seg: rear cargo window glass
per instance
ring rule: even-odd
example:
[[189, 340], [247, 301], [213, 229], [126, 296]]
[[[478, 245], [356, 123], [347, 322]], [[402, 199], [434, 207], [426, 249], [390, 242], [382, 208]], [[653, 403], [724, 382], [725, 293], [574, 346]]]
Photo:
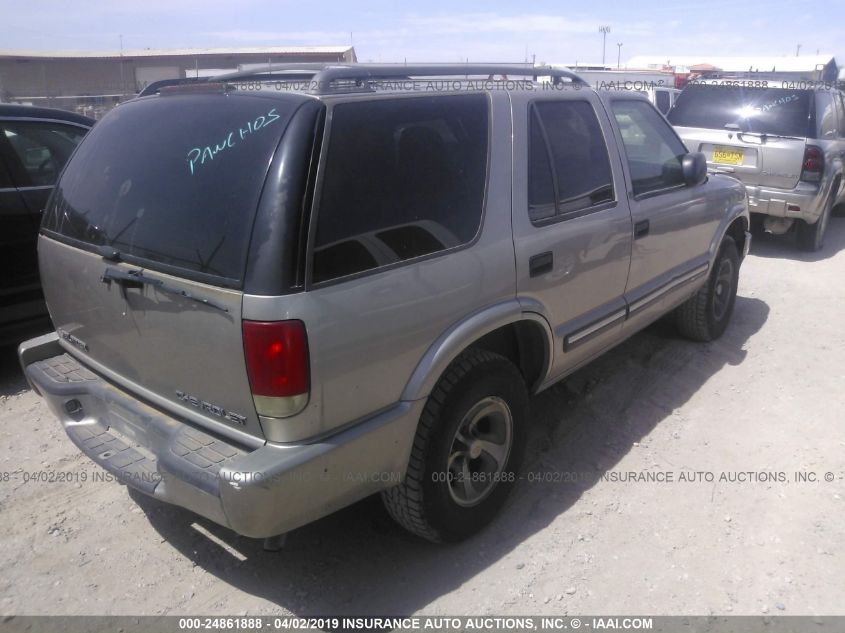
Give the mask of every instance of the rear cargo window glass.
[[137, 100], [114, 109], [92, 129], [63, 173], [44, 224], [45, 229], [93, 246], [106, 246], [116, 249], [123, 259], [156, 263], [182, 270], [231, 281], [232, 286], [242, 278], [251, 228], [268, 167], [290, 116], [302, 99], [293, 95], [275, 99], [250, 96], [216, 95], [175, 95]]
[[[543, 221], [552, 217], [579, 214], [586, 209], [614, 199], [611, 171], [607, 148], [598, 120], [592, 106], [587, 101], [540, 102], [532, 105], [530, 121], [529, 193], [529, 214], [533, 222]], [[551, 155], [554, 178], [550, 175], [548, 159]]]
[[792, 90], [776, 88], [751, 88], [716, 85], [711, 86], [695, 85], [686, 88], [679, 96], [668, 116], [669, 121], [676, 126], [715, 129], [725, 129], [725, 125], [736, 125], [740, 131], [803, 137], [808, 136], [810, 111], [810, 91]]
[[330, 137], [318, 215], [313, 267], [313, 282], [321, 282], [445, 250], [470, 242], [477, 233], [482, 215], [487, 163], [488, 109], [485, 95], [450, 96], [381, 100], [337, 105], [333, 110]]

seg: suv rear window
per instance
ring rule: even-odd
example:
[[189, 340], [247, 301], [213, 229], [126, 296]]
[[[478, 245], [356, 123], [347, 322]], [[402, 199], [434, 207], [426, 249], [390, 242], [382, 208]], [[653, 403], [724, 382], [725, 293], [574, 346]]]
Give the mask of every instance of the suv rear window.
[[678, 97], [667, 118], [674, 126], [719, 129], [724, 129], [726, 124], [737, 124], [741, 131], [789, 136], [807, 137], [811, 128], [810, 91], [775, 88], [753, 88], [717, 85], [694, 85], [686, 88]]
[[289, 119], [303, 98], [290, 95], [271, 99], [256, 96], [215, 94], [211, 95], [168, 95], [130, 102], [114, 109], [92, 129], [67, 165], [42, 226], [46, 231], [94, 247], [107, 246], [116, 249], [124, 260], [156, 263], [162, 269], [175, 268], [176, 274], [218, 281], [223, 285], [237, 285], [243, 275], [249, 238], [261, 191], [272, 158]]
[[478, 231], [481, 219], [486, 178], [488, 125], [487, 97], [483, 95], [402, 98], [340, 104], [333, 109], [329, 143], [318, 214], [312, 278], [314, 282], [326, 281], [453, 248], [471, 241]]

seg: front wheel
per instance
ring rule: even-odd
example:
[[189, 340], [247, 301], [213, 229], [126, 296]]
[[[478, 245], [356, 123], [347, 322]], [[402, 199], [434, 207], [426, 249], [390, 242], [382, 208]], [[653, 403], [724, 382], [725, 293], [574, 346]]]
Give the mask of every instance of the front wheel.
[[736, 297], [740, 262], [737, 248], [733, 239], [727, 235], [723, 241], [706, 284], [694, 295], [675, 310], [675, 318], [678, 329], [683, 336], [692, 340], [706, 342], [719, 338], [726, 329], [732, 314]]
[[483, 350], [470, 349], [461, 354], [444, 373], [429, 397], [420, 419], [404, 483], [381, 493], [384, 503], [390, 515], [407, 530], [430, 541], [458, 541], [470, 536], [488, 524], [499, 510], [516, 481], [526, 438], [527, 392], [522, 375], [514, 365], [502, 356]]

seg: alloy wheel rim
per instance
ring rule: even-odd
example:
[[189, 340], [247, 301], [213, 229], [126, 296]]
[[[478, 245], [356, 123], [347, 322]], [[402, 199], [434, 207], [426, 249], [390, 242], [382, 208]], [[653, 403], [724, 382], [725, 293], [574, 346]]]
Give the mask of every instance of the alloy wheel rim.
[[489, 495], [498, 483], [507, 464], [513, 437], [513, 419], [510, 409], [505, 401], [495, 396], [488, 396], [476, 403], [463, 417], [452, 440], [447, 467], [449, 493], [455, 503], [466, 508], [477, 505]]

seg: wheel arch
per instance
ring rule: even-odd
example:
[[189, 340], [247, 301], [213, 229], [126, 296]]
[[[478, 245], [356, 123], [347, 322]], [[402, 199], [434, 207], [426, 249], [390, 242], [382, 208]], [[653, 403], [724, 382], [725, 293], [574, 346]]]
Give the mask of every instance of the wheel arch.
[[454, 359], [467, 349], [483, 349], [503, 356], [512, 362], [522, 373], [529, 391], [534, 392], [543, 381], [551, 367], [553, 350], [553, 335], [547, 320], [538, 313], [526, 311], [516, 299], [492, 306], [468, 316], [445, 331], [429, 348], [420, 360], [405, 387], [401, 399], [406, 401], [426, 398]]
[[742, 203], [737, 203], [731, 206], [729, 210], [723, 217], [718, 229], [715, 233], [710, 245], [709, 253], [710, 257], [710, 267], [712, 268], [722, 243], [726, 236], [730, 236], [736, 244], [741, 260], [745, 251], [746, 242], [749, 238], [748, 233], [750, 230], [750, 215], [747, 209], [747, 204], [743, 201]]

